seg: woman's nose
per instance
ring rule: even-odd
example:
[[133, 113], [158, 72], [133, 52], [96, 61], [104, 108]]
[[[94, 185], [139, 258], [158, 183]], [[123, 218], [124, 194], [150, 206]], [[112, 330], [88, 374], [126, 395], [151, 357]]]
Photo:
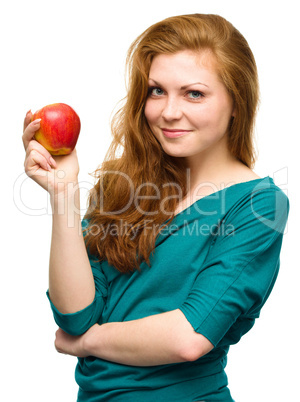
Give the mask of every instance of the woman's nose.
[[180, 119], [182, 115], [182, 111], [179, 103], [176, 99], [172, 98], [167, 98], [162, 111], [162, 117], [166, 120], [176, 120]]

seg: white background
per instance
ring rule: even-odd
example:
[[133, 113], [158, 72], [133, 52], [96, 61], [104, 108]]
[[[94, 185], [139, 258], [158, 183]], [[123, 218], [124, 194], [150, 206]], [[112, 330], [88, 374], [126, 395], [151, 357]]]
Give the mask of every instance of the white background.
[[53, 342], [56, 328], [45, 293], [48, 285], [48, 265], [51, 230], [51, 212], [47, 194], [23, 174], [24, 148], [21, 140], [24, 115], [30, 108], [34, 111], [50, 103], [63, 102], [72, 106], [81, 118], [82, 128], [77, 147], [81, 171], [79, 179], [82, 183], [82, 215], [86, 207], [87, 193], [94, 183], [91, 173], [96, 169], [103, 159], [110, 142], [110, 118], [118, 102], [125, 95], [124, 76], [124, 63], [127, 50], [132, 41], [150, 25], [168, 16], [198, 12], [220, 14], [234, 24], [247, 39], [256, 58], [260, 77], [262, 99], [257, 126], [257, 144], [260, 154], [254, 170], [261, 177], [270, 176], [289, 196], [291, 210], [282, 248], [280, 273], [274, 289], [255, 326], [241, 341], [230, 349], [227, 370], [231, 392], [236, 402], [296, 401], [298, 397], [299, 367], [299, 290], [298, 233], [296, 229], [299, 222], [299, 113], [299, 15], [296, 1], [210, 1], [154, 0], [147, 2], [131, 0], [123, 1], [36, 0], [2, 2], [0, 8], [0, 42], [1, 72], [0, 76], [1, 118], [1, 211], [2, 219], [0, 288], [1, 302], [1, 363], [2, 369], [0, 399], [4, 401], [67, 402], [76, 401], [77, 387], [74, 378], [76, 359], [56, 353]]

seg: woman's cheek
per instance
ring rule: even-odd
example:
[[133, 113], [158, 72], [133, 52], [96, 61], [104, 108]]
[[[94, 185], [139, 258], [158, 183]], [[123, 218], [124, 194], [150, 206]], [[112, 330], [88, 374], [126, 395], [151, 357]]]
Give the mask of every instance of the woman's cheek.
[[149, 124], [154, 124], [157, 119], [159, 115], [157, 104], [151, 100], [148, 100], [146, 103], [145, 108], [145, 112], [144, 110], [145, 116]]

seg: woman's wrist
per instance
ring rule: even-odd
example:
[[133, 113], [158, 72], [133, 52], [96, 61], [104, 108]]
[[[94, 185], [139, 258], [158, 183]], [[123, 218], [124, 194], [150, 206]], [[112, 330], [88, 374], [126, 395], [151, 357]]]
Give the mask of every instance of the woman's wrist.
[[81, 352], [86, 356], [93, 356], [97, 357], [97, 350], [99, 353], [99, 349], [101, 349], [101, 330], [104, 324], [100, 326], [99, 324], [95, 324], [82, 336], [81, 343]]
[[77, 212], [75, 211], [80, 212], [80, 190], [78, 180], [73, 180], [75, 181], [70, 181], [66, 183], [60, 183], [62, 184], [59, 188], [54, 191], [50, 193], [50, 201], [53, 213], [58, 213], [65, 210], [67, 207], [69, 211]]

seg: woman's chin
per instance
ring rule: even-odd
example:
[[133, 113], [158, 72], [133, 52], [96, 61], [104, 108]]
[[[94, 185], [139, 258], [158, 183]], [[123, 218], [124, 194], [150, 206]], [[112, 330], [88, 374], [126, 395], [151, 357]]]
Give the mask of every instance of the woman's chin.
[[190, 156], [190, 154], [187, 150], [181, 149], [171, 149], [168, 147], [162, 147], [163, 151], [168, 155], [172, 157], [182, 158]]

